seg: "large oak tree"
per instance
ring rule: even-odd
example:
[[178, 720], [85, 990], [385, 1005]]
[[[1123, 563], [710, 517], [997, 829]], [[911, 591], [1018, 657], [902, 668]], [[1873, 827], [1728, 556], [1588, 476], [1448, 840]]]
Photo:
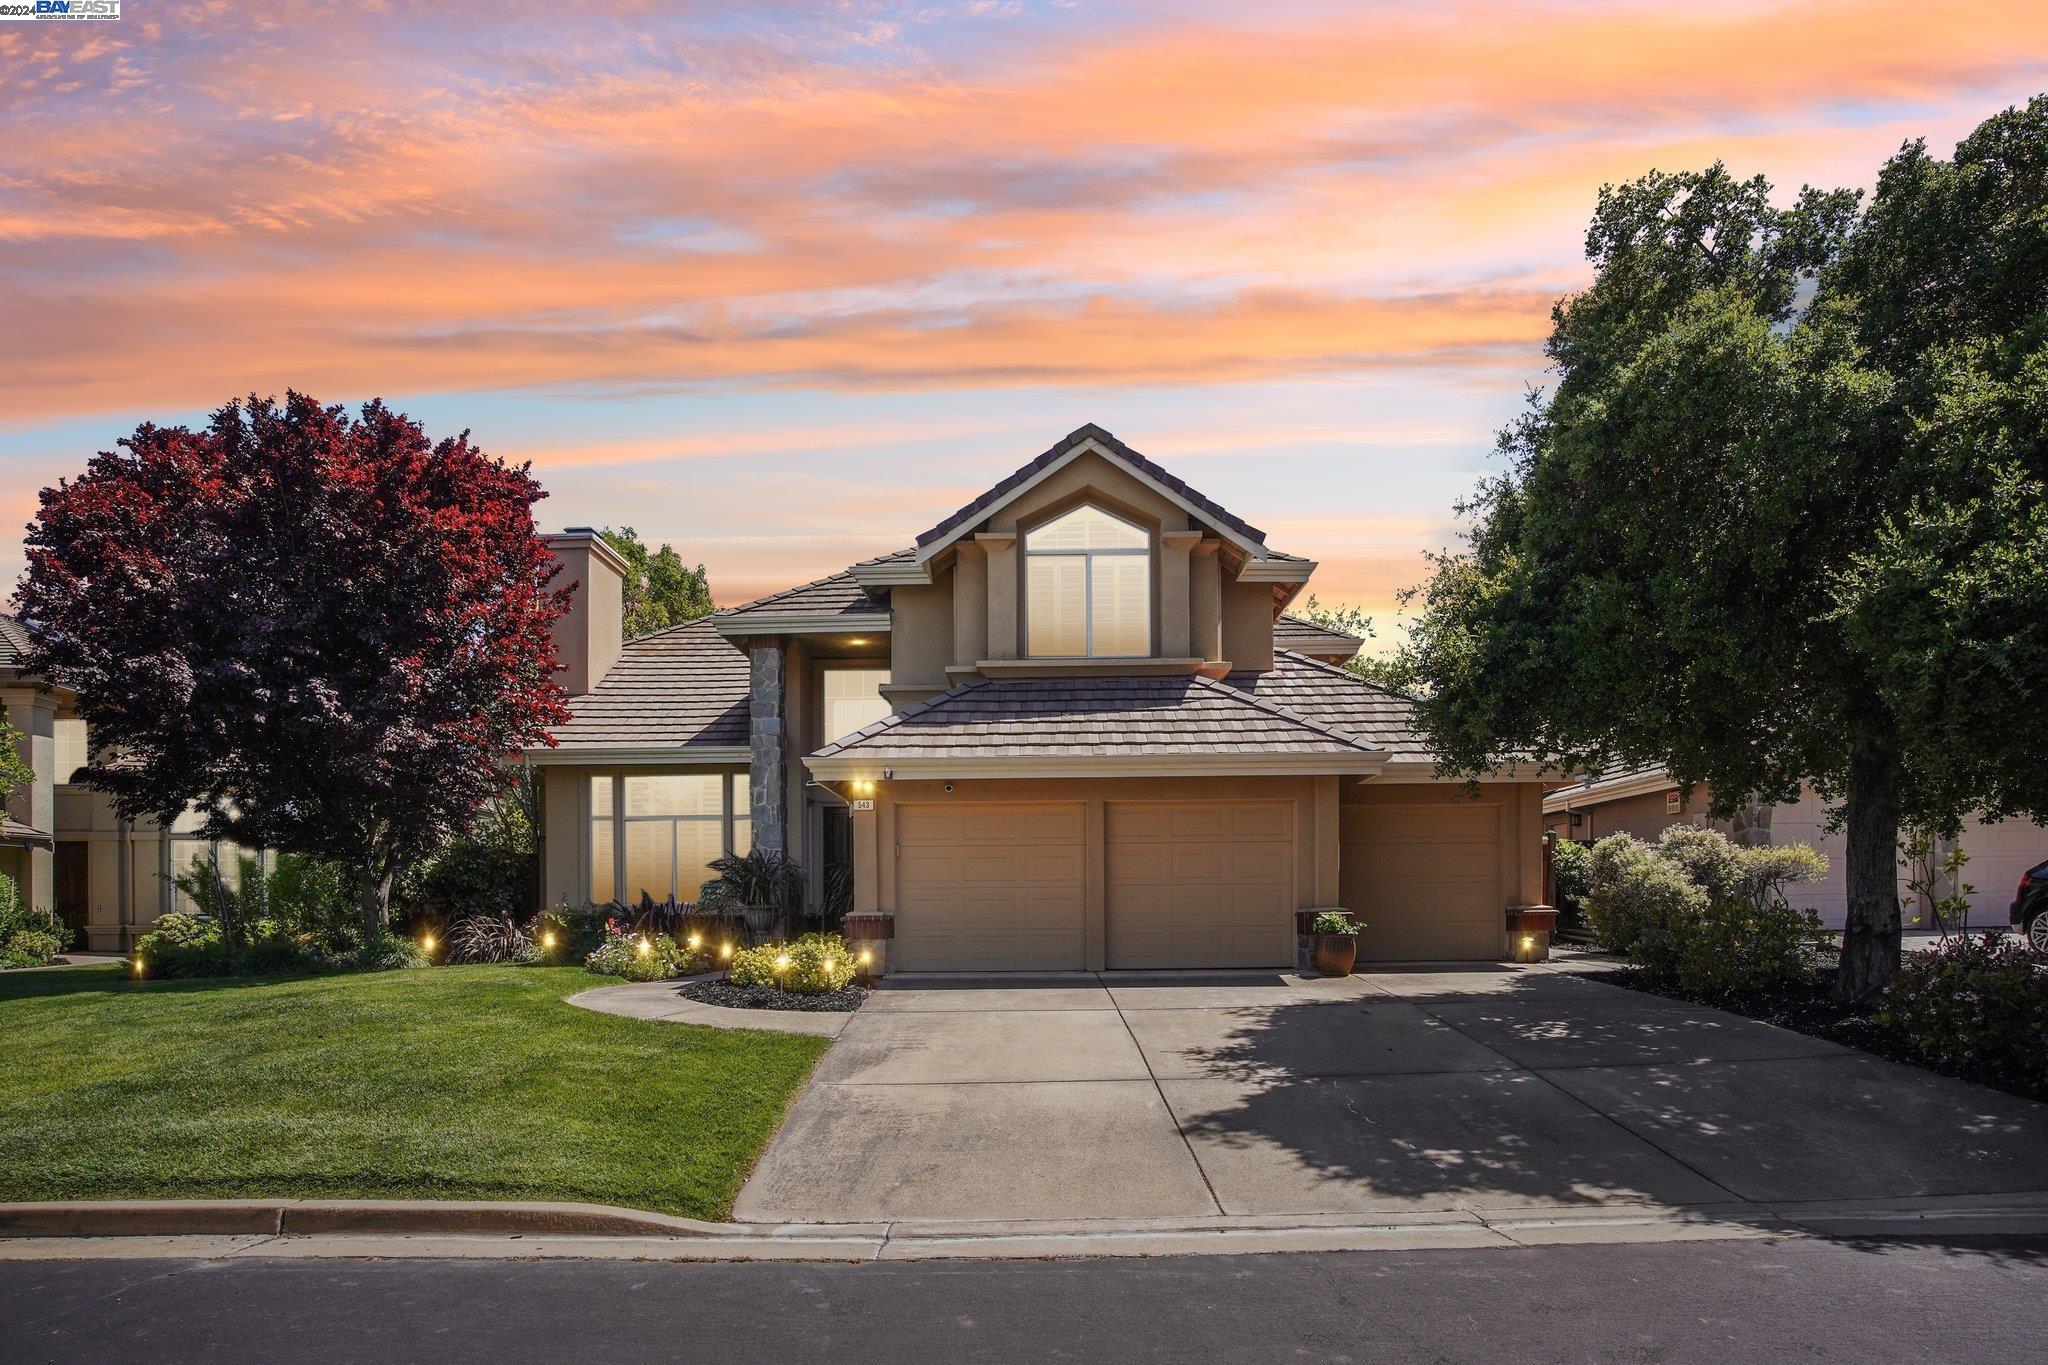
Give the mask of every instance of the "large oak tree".
[[1901, 948], [1896, 862], [1902, 821], [1953, 831], [1964, 811], [2033, 815], [2048, 810], [2048, 713], [2041, 678], [2048, 626], [2048, 98], [1990, 119], [1943, 161], [1911, 143], [1886, 166], [1872, 198], [1809, 190], [1781, 209], [1762, 178], [1739, 182], [1720, 166], [1604, 188], [1586, 242], [1595, 282], [1556, 307], [1548, 350], [1559, 379], [1499, 440], [1507, 471], [1477, 492], [1470, 548], [1438, 559], [1405, 660], [1425, 688], [1424, 715], [1454, 770], [1474, 772], [1503, 750], [1522, 749], [1573, 772], [1620, 762], [1666, 765], [1681, 782], [1706, 782], [1721, 813], [1748, 799], [1787, 800], [1809, 779], [1836, 803], [1846, 827], [1848, 912], [1837, 992], [1863, 999], [1891, 979]]
[[372, 401], [355, 416], [292, 392], [283, 404], [254, 397], [222, 407], [202, 430], [144, 424], [75, 479], [43, 491], [19, 601], [35, 646], [29, 667], [76, 687], [95, 745], [86, 781], [111, 794], [123, 815], [167, 817], [193, 806], [204, 816], [207, 836], [306, 854], [342, 864], [358, 889], [365, 937], [382, 932], [395, 873], [461, 831], [509, 780], [504, 760], [565, 717], [550, 630], [567, 601], [530, 510], [544, 494], [523, 466], [507, 466], [458, 437], [431, 442], [419, 424]]

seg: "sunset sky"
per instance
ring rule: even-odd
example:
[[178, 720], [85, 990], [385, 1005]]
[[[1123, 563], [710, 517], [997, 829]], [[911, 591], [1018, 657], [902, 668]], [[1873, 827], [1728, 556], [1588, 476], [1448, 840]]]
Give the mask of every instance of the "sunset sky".
[[1551, 300], [1583, 282], [1582, 231], [1601, 182], [1722, 160], [1777, 184], [1865, 185], [1902, 139], [1923, 135], [1942, 152], [1984, 116], [2048, 87], [2048, 5], [1839, 0], [1835, 3], [1124, 4], [1076, 0], [750, 5], [510, 1], [474, 6], [126, 1], [119, 23], [0, 23], [0, 584], [13, 581], [36, 492], [145, 419], [193, 423], [232, 394], [297, 387], [332, 403], [380, 395], [445, 435], [466, 426], [494, 454], [531, 461], [550, 491], [542, 525], [628, 524], [708, 565], [717, 600], [731, 604], [892, 549], [1083, 421], [1097, 421], [1267, 531], [1272, 545], [1322, 561], [1314, 591], [1393, 620], [1393, 593], [1422, 576], [1422, 551], [1455, 541], [1452, 504], [1492, 463], [1492, 432], [1544, 378], [1540, 353]]

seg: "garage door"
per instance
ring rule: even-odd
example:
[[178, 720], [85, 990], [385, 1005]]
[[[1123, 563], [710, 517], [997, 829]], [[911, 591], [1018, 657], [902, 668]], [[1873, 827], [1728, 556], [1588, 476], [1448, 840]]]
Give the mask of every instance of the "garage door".
[[1110, 803], [1107, 807], [1107, 961], [1110, 968], [1289, 967], [1295, 959], [1293, 809], [1290, 802]]
[[900, 969], [914, 971], [1080, 970], [1085, 966], [1083, 806], [1079, 803], [941, 804], [897, 805], [897, 898], [895, 951]]
[[1499, 854], [1500, 807], [1490, 804], [1454, 805], [1347, 805], [1340, 813], [1340, 897], [1344, 906], [1367, 924], [1360, 943], [1361, 957], [1373, 960], [1496, 960], [1502, 954], [1505, 906], [1500, 893]]

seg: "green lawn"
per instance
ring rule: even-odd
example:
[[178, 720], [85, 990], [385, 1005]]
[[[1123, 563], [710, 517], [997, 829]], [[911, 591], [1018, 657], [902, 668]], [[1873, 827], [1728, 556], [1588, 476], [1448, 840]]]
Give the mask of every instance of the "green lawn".
[[0, 1201], [122, 1197], [316, 1197], [513, 1198], [592, 1201], [708, 1218], [726, 1217], [738, 1188], [827, 1043], [813, 1037], [712, 1029], [599, 1015], [563, 1004], [565, 997], [599, 982], [579, 969], [468, 966], [286, 981], [130, 982], [118, 968], [0, 972]]

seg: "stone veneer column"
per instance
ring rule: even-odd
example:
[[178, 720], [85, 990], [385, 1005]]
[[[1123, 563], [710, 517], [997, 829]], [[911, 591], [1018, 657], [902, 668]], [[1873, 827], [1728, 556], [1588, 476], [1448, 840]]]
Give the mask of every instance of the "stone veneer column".
[[754, 846], [764, 851], [786, 852], [785, 804], [784, 709], [785, 673], [782, 643], [776, 636], [751, 640], [748, 650], [750, 663], [749, 716], [750, 766], [749, 778], [750, 810]]

